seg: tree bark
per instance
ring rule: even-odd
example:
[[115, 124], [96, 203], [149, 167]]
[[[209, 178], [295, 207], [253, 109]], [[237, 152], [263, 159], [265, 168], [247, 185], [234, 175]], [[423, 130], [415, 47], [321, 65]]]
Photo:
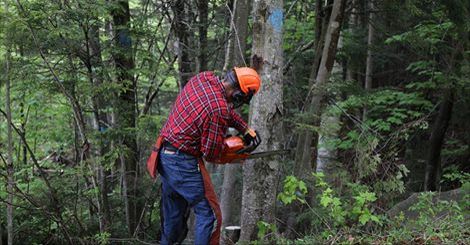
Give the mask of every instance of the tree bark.
[[[5, 55], [5, 72], [4, 74], [6, 82], [6, 91], [5, 102], [7, 118], [7, 138], [8, 144], [7, 169], [7, 194], [8, 192], [7, 201], [7, 244], [12, 245], [14, 232], [13, 231], [13, 215], [14, 187], [14, 177], [13, 154], [13, 147], [12, 126], [11, 103], [11, 97], [10, 66], [11, 56], [10, 47], [7, 48]], [[8, 12], [8, 3], [6, 2], [5, 10]], [[0, 238], [1, 240], [1, 233]]]
[[452, 114], [453, 102], [454, 98], [453, 92], [449, 89], [446, 93], [441, 103], [439, 111], [435, 122], [432, 129], [431, 136], [429, 142], [429, 149], [427, 159], [425, 176], [424, 191], [437, 191], [439, 184], [440, 176], [442, 172], [441, 159], [441, 154], [442, 146], [444, 142], [445, 136]]
[[[375, 32], [373, 23], [375, 18], [374, 17], [374, 4], [372, 0], [369, 0], [368, 4], [369, 6], [368, 30], [367, 49], [366, 66], [365, 79], [364, 88], [368, 93], [372, 88], [372, 84], [373, 64], [373, 59], [372, 44], [373, 46]], [[367, 107], [363, 108], [363, 113], [362, 120], [365, 121], [367, 117]]]
[[[259, 70], [262, 80], [262, 85], [258, 94], [253, 98], [250, 110], [250, 125], [255, 126], [263, 140], [258, 149], [262, 151], [283, 149], [282, 115], [283, 111], [282, 71], [283, 65], [282, 36], [283, 16], [283, 0], [259, 0], [253, 2], [253, 55], [263, 58], [263, 66]], [[256, 225], [260, 220], [270, 223], [275, 223], [275, 206], [280, 157], [274, 157], [247, 161], [243, 166], [243, 191], [241, 224], [242, 228], [240, 241], [248, 241], [255, 239], [257, 232]]]
[[[351, 12], [349, 16], [348, 24], [348, 28], [350, 33], [353, 33], [357, 25], [357, 19], [358, 21], [357, 12], [357, 0], [352, 0], [351, 3]], [[346, 66], [346, 79], [347, 81], [351, 81], [355, 80], [355, 71], [353, 70], [351, 65], [349, 63], [351, 62], [348, 62]]]
[[[222, 220], [222, 230], [229, 225], [240, 225], [234, 223], [239, 213], [234, 213], [241, 204], [236, 202], [241, 196], [242, 189], [236, 187], [237, 176], [241, 175], [242, 167], [237, 164], [226, 164], [219, 167], [223, 173], [223, 181], [221, 190], [220, 201], [221, 210], [223, 219]], [[245, 0], [235, 0], [233, 9], [235, 10], [235, 13], [231, 12], [236, 15], [234, 29], [236, 30], [236, 34], [231, 38], [232, 42], [232, 51], [227, 49], [224, 67], [231, 67], [234, 61], [238, 66], [245, 63], [243, 54], [245, 53], [248, 24], [249, 6], [249, 1]], [[225, 243], [226, 241], [222, 235], [220, 243]]]
[[[312, 150], [312, 134], [311, 130], [300, 129], [297, 138], [297, 143], [295, 156], [294, 175], [304, 181], [309, 179], [313, 170], [312, 160], [316, 152]], [[315, 83], [315, 79], [321, 59], [321, 55], [326, 33], [327, 21], [331, 11], [324, 10], [324, 0], [317, 0], [315, 7], [315, 34], [314, 45], [315, 55], [312, 66], [312, 70], [309, 77], [309, 84], [311, 87]], [[297, 219], [295, 214], [301, 212], [302, 208], [302, 205], [298, 203], [293, 203], [289, 208], [286, 224], [287, 225], [286, 234], [287, 237], [294, 238], [294, 234], [292, 231], [298, 230], [296, 228]], [[309, 201], [311, 198], [307, 198]]]
[[[312, 149], [312, 142], [313, 133], [309, 130], [303, 130], [301, 129], [297, 140], [296, 155], [296, 163], [297, 163], [294, 167], [294, 174], [302, 179], [303, 179], [310, 175], [311, 171], [313, 170], [312, 159], [314, 159], [315, 152]], [[316, 1], [316, 6], [315, 41], [315, 55], [309, 79], [309, 86], [313, 86], [315, 83], [315, 78], [317, 74], [319, 65], [321, 60], [324, 43], [328, 21], [326, 20], [329, 18], [331, 11], [323, 10], [323, 0]], [[307, 94], [307, 98], [310, 98], [311, 94]], [[313, 145], [317, 145], [315, 141]], [[309, 102], [307, 100], [306, 104]], [[307, 108], [303, 108], [304, 110]]]
[[[323, 100], [325, 93], [325, 86], [328, 81], [334, 63], [340, 31], [341, 29], [342, 21], [344, 10], [345, 0], [335, 0], [332, 7], [332, 11], [328, 22], [328, 26], [325, 35], [325, 39], [322, 51], [321, 59], [315, 79], [315, 82], [311, 88], [312, 94], [311, 98], [306, 107], [306, 112], [312, 116], [311, 125], [316, 128], [320, 127], [321, 113], [322, 115]], [[312, 163], [313, 156], [316, 151], [312, 151], [312, 142], [317, 147], [318, 137], [318, 133], [308, 129], [305, 134], [305, 139], [302, 153], [300, 157], [300, 166], [312, 166], [311, 161]]]
[[248, 21], [250, 13], [251, 7], [251, 1], [245, 0], [237, 0], [238, 5], [235, 14], [236, 18], [235, 19], [235, 34], [234, 39], [235, 37], [234, 48], [233, 57], [232, 61], [234, 66], [245, 66], [245, 55], [247, 42], [246, 41], [248, 33]]
[[127, 129], [135, 129], [136, 111], [136, 86], [134, 76], [132, 70], [134, 67], [132, 44], [132, 40], [130, 34], [130, 17], [129, 4], [128, 0], [115, 0], [117, 5], [112, 12], [116, 51], [113, 55], [116, 68], [117, 80], [121, 87], [121, 92], [118, 96], [116, 108], [116, 123], [121, 132], [121, 163], [123, 174], [123, 191], [126, 216], [126, 221], [129, 234], [133, 235], [135, 231], [137, 222], [137, 215], [142, 207], [138, 202], [137, 186], [138, 176], [138, 152], [135, 135]]
[[191, 77], [191, 61], [189, 58], [188, 50], [189, 40], [189, 31], [188, 22], [186, 18], [185, 4], [187, 4], [186, 1], [181, 0], [177, 0], [172, 3], [172, 7], [175, 20], [175, 27], [174, 29], [177, 41], [178, 70], [179, 74], [179, 86], [181, 90]]
[[232, 10], [229, 9], [229, 10], [231, 14], [229, 20], [229, 32], [228, 36], [229, 36], [227, 43], [225, 55], [225, 59], [223, 69], [224, 72], [228, 71], [229, 67], [233, 62], [233, 58], [232, 60], [233, 54], [234, 40], [233, 35], [234, 37], [235, 26], [234, 24], [236, 16], [235, 12], [236, 12], [238, 6], [237, 5], [238, 1], [234, 0]]
[[[102, 61], [101, 46], [99, 38], [99, 27], [97, 24], [93, 24], [90, 28], [88, 33], [87, 40], [89, 46], [87, 67], [89, 79], [93, 87], [98, 88], [102, 86], [104, 78], [104, 74]], [[100, 202], [100, 212], [99, 216], [100, 224], [100, 231], [103, 232], [108, 231], [111, 221], [111, 217], [108, 196], [109, 190], [107, 178], [109, 176], [110, 172], [104, 168], [100, 162], [97, 167], [98, 171], [97, 176], [100, 196], [98, 201]], [[105, 112], [106, 107], [103, 93], [97, 93], [92, 98], [94, 129], [98, 132], [105, 132], [107, 129], [109, 124], [107, 116]], [[109, 151], [109, 145], [106, 139], [103, 136], [98, 138], [98, 147], [96, 155], [103, 156]]]
[[[333, 165], [336, 159], [336, 150], [328, 147], [328, 143], [333, 140], [338, 138], [339, 125], [340, 121], [339, 115], [337, 113], [331, 114], [328, 112], [322, 113], [321, 119], [318, 137], [317, 153], [316, 164], [316, 172], [324, 172], [327, 179], [333, 173], [335, 165]], [[331, 73], [341, 79], [345, 79], [342, 76], [343, 70], [342, 63], [335, 61]], [[342, 48], [342, 39], [343, 38], [339, 37], [337, 48], [340, 49]]]
[[208, 0], [198, 0], [197, 4], [199, 17], [198, 30], [199, 28], [199, 55], [198, 53], [199, 72], [208, 70], [207, 69], [207, 32], [208, 22], [207, 24], [208, 18]]
[[233, 7], [231, 13], [230, 24], [230, 31], [229, 33], [230, 37], [228, 41], [226, 50], [225, 55], [225, 62], [223, 68], [224, 72], [234, 66], [246, 66], [245, 58], [246, 46], [246, 40], [248, 33], [248, 23], [249, 15], [251, 8], [251, 1], [245, 0], [233, 0]]

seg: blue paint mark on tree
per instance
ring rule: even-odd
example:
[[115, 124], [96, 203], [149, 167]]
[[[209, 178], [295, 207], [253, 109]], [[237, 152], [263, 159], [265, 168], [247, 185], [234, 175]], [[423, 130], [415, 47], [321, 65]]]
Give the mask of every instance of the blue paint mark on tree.
[[274, 9], [268, 19], [269, 22], [272, 26], [275, 32], [280, 32], [282, 31], [283, 21], [283, 13], [282, 9]]
[[132, 43], [131, 38], [129, 32], [130, 31], [124, 30], [120, 30], [117, 35], [118, 35], [118, 40], [121, 47], [131, 47]]

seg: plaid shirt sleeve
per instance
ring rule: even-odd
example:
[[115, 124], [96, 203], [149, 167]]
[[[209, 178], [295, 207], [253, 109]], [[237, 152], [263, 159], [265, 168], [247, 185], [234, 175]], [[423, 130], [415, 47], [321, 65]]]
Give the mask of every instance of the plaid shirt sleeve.
[[204, 123], [201, 138], [201, 151], [205, 159], [209, 161], [219, 158], [222, 152], [224, 146], [223, 143], [224, 139], [224, 135], [227, 130], [228, 126], [227, 119], [221, 115], [217, 113], [212, 113], [207, 116], [207, 118]]
[[247, 124], [237, 112], [234, 111], [236, 110], [230, 110], [230, 119], [227, 125], [234, 128], [241, 133], [243, 133], [247, 130], [248, 126]]

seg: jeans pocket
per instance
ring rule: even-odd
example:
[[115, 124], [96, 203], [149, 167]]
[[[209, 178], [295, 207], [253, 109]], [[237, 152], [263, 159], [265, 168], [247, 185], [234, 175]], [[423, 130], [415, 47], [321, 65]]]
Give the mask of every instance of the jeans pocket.
[[198, 162], [196, 158], [192, 159], [185, 159], [178, 163], [178, 167], [183, 178], [191, 178], [193, 174], [199, 174], [199, 169]]

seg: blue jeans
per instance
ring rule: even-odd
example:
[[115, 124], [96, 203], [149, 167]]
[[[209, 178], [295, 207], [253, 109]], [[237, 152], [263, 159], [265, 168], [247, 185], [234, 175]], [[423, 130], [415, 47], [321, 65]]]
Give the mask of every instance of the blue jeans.
[[186, 222], [189, 208], [193, 209], [196, 217], [195, 244], [208, 244], [212, 233], [215, 226], [214, 222], [216, 221], [215, 215], [205, 196], [203, 179], [199, 169], [197, 158], [183, 152], [162, 147], [160, 151], [159, 158], [158, 170], [161, 176], [162, 186], [162, 204], [161, 204], [163, 219], [161, 244], [171, 244], [179, 242], [186, 236], [187, 228]]

